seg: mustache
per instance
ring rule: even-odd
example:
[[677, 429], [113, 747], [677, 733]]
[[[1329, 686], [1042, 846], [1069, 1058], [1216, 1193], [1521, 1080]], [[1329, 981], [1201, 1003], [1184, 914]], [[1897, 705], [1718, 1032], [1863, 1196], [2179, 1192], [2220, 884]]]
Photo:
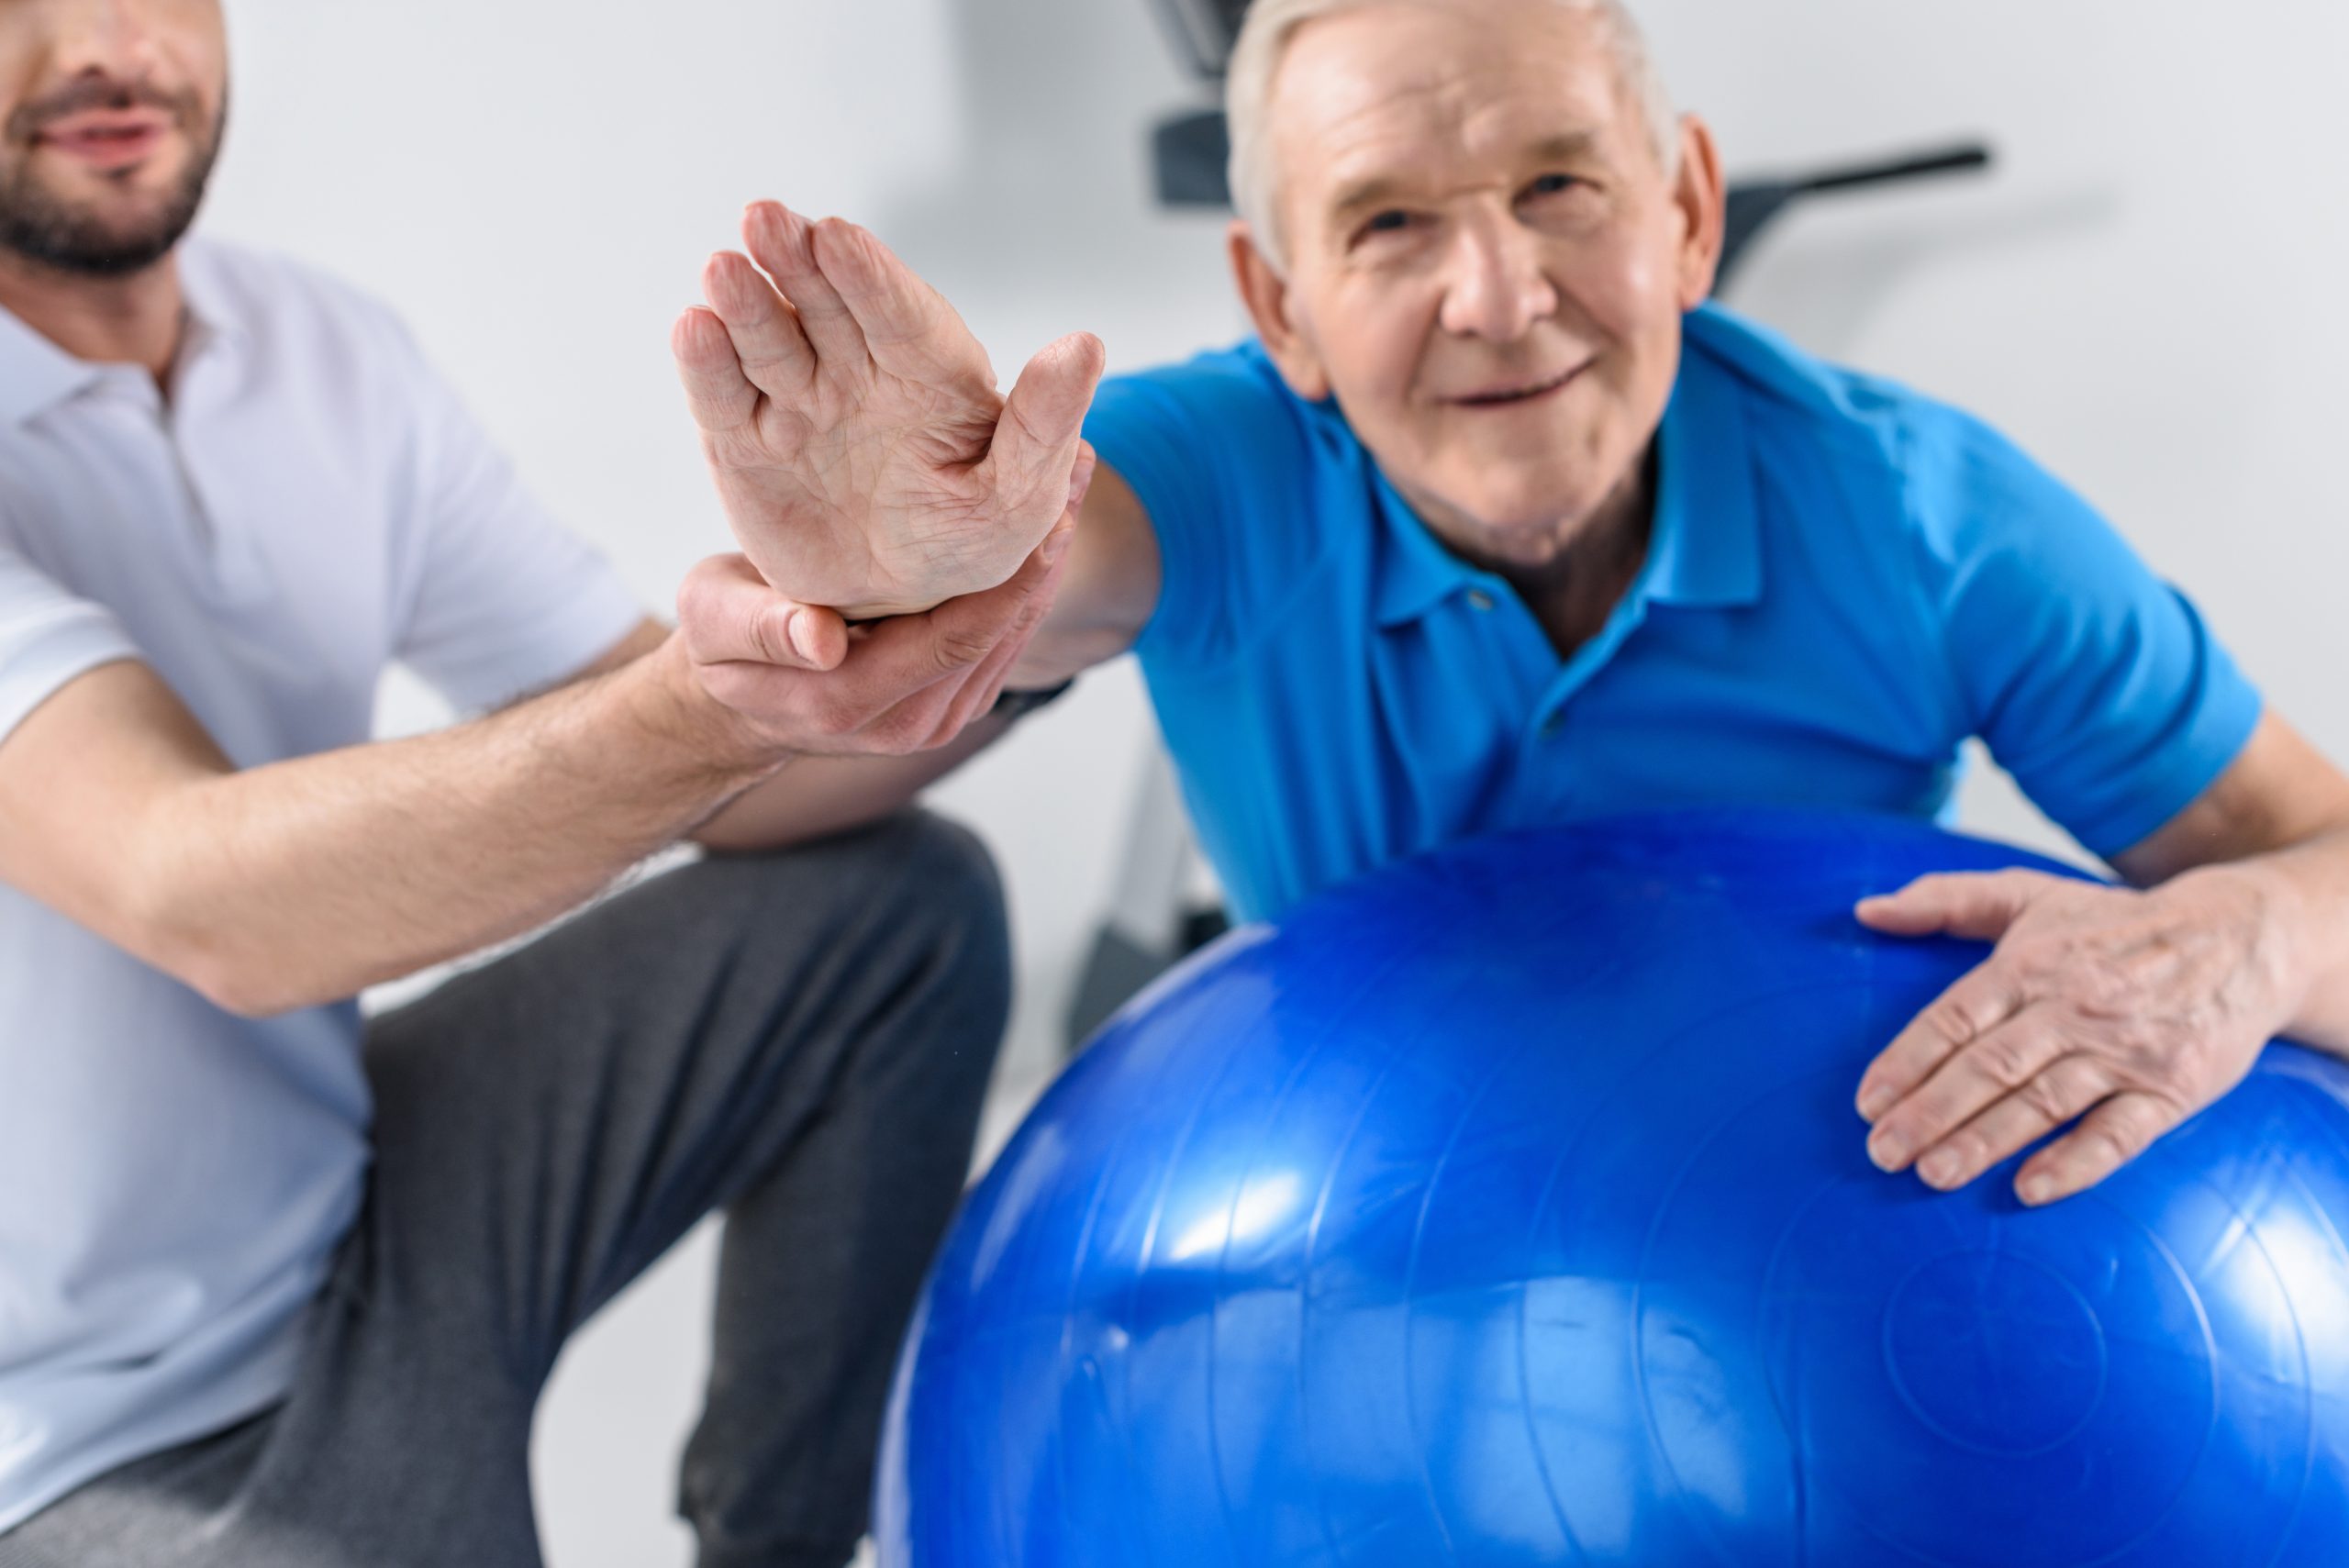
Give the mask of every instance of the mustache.
[[184, 128], [195, 121], [198, 106], [194, 92], [168, 93], [144, 81], [126, 82], [97, 76], [84, 76], [47, 96], [18, 106], [7, 118], [5, 133], [11, 141], [31, 140], [50, 123], [78, 114], [97, 110], [156, 109], [172, 115]]

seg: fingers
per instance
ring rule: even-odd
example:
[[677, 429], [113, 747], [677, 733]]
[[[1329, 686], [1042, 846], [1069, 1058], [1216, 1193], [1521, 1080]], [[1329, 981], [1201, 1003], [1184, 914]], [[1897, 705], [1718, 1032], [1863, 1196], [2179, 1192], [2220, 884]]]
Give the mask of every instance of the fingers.
[[[811, 241], [816, 261], [861, 329], [874, 361], [893, 373], [924, 380], [941, 370], [964, 370], [968, 350], [952, 363], [941, 363], [935, 350], [942, 328], [957, 350], [976, 350], [976, 346], [950, 304], [868, 230], [842, 220], [829, 219], [816, 226]], [[991, 374], [986, 391], [994, 391]]]
[[1082, 444], [1082, 427], [1106, 365], [1106, 352], [1098, 338], [1082, 332], [1059, 340], [1040, 352], [1023, 371], [1007, 404], [985, 463], [997, 485], [1008, 495], [1026, 495], [1058, 488], [1071, 473]]
[[813, 224], [776, 201], [751, 203], [743, 216], [743, 236], [751, 256], [773, 279], [797, 315], [799, 325], [818, 360], [846, 369], [863, 365], [869, 358], [863, 335], [837, 290], [817, 261], [813, 244]]
[[679, 590], [678, 602], [680, 629], [696, 663], [705, 665], [741, 662], [821, 673], [835, 670], [848, 655], [846, 626], [829, 610], [800, 604], [774, 592], [745, 557], [738, 554], [712, 558], [695, 568]]
[[959, 683], [937, 720], [931, 726], [928, 747], [947, 744], [973, 722], [991, 712], [1001, 695], [1008, 678], [1042, 617], [1031, 607], [1025, 613], [992, 651]]
[[1865, 1073], [1856, 1099], [1860, 1116], [1873, 1123], [1881, 1120], [1965, 1046], [2009, 1021], [2025, 1004], [2020, 988], [1995, 958], [1960, 979], [1908, 1025]]
[[2136, 1091], [2113, 1096], [2091, 1110], [2073, 1131], [2027, 1162], [2017, 1180], [2017, 1193], [2022, 1202], [2036, 1207], [2058, 1201], [2095, 1186], [2140, 1155], [2180, 1119], [2170, 1105], [2152, 1095]]
[[[1008, 582], [989, 592], [950, 602], [929, 613], [888, 619], [850, 635], [835, 615], [785, 599], [768, 589], [750, 562], [740, 556], [718, 557], [695, 569], [679, 596], [687, 645], [707, 687], [724, 704], [764, 725], [776, 743], [798, 751], [848, 755], [905, 754], [945, 744], [994, 705], [1010, 671], [1048, 612], [1065, 561], [1073, 520], [1064, 520]], [[820, 668], [820, 680], [801, 672]]]
[[975, 673], [944, 738], [951, 739], [966, 724], [994, 708], [1012, 673], [1050, 613], [1064, 572], [1073, 527], [1066, 523], [1052, 533], [1023, 570], [1038, 573], [1018, 619], [988, 660]]
[[1057, 562], [1044, 562], [1040, 550], [1008, 582], [992, 590], [947, 602], [928, 613], [887, 618], [861, 630], [843, 676], [850, 678], [874, 716], [948, 681], [964, 677], [986, 662], [1007, 638], [1041, 614], [1038, 600]]
[[1945, 934], [1969, 940], [1995, 941], [2004, 935], [2033, 900], [2052, 888], [2065, 886], [2063, 879], [2039, 873], [2014, 871], [1991, 873], [1957, 873], [1925, 876], [1896, 894], [1863, 899], [1854, 911], [1863, 924], [1888, 934], [1906, 936]]
[[1916, 1164], [1920, 1178], [1937, 1190], [1953, 1191], [1965, 1186], [2042, 1139], [2087, 1113], [2112, 1092], [2113, 1082], [2092, 1058], [2075, 1054], [2060, 1058], [2020, 1089], [1999, 1099], [1926, 1153]]
[[817, 367], [816, 356], [792, 307], [746, 257], [729, 250], [713, 256], [704, 269], [704, 295], [723, 322], [731, 339], [741, 372], [752, 384], [781, 403], [801, 397]]
[[1098, 467], [1097, 454], [1089, 443], [1080, 440], [1075, 465], [1071, 473], [1067, 508], [1072, 524], [1082, 510]]
[[[723, 704], [760, 722], [774, 743], [792, 751], [818, 755], [901, 755], [925, 749], [937, 727], [933, 717], [943, 710], [973, 665], [965, 664], [941, 672], [942, 659], [918, 624], [925, 617], [890, 619], [844, 638], [845, 656], [835, 669], [813, 674], [763, 659], [700, 663], [703, 683]], [[974, 662], [985, 655], [974, 650]]]
[[761, 393], [743, 373], [737, 350], [724, 322], [713, 311], [696, 306], [684, 312], [673, 328], [672, 349], [693, 416], [703, 431], [718, 436], [740, 429], [752, 420]]
[[[1886, 1172], [1899, 1172], [2006, 1096], [2032, 1085], [2066, 1050], [2060, 1032], [2043, 1009], [2020, 1014], [1951, 1053], [1932, 1075], [1880, 1118], [1868, 1142], [1869, 1158]], [[1932, 1184], [1941, 1185], [1931, 1173], [1920, 1171]]]
[[852, 725], [834, 728], [836, 749], [873, 754], [906, 754], [945, 745], [995, 705], [1006, 678], [1048, 609], [1060, 560], [1040, 550], [1010, 582], [987, 593], [955, 601], [926, 615], [893, 618], [863, 632], [852, 653], [852, 663], [836, 676], [851, 693], [833, 702], [832, 711], [854, 714]]

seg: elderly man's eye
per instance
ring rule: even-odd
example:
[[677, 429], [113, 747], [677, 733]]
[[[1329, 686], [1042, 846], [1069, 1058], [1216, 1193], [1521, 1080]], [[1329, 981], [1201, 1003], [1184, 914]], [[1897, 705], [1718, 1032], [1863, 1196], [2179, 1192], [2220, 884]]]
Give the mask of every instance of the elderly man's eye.
[[1417, 227], [1417, 218], [1412, 213], [1400, 209], [1390, 209], [1378, 213], [1363, 222], [1347, 237], [1346, 245], [1349, 250], [1408, 233]]
[[1528, 187], [1528, 195], [1535, 196], [1561, 195], [1581, 186], [1585, 183], [1575, 176], [1562, 173], [1550, 173], [1538, 178]]

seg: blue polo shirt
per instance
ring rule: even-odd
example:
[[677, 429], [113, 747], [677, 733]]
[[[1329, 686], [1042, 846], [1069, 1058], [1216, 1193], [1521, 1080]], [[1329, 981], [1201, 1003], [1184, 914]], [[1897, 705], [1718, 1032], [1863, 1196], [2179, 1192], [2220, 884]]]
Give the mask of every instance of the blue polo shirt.
[[1334, 405], [1299, 400], [1255, 344], [1104, 384], [1085, 434], [1146, 506], [1161, 543], [1164, 587], [1137, 650], [1201, 839], [1241, 915], [1258, 918], [1368, 868], [1463, 838], [1625, 809], [1738, 803], [1829, 806], [1934, 817], [1950, 803], [1961, 743], [1978, 736], [2039, 806], [2100, 856], [2136, 845], [2198, 797], [2243, 750], [2262, 702], [2187, 599], [2159, 581], [2093, 509], [1980, 421], [1889, 384], [1822, 364], [1757, 326], [1710, 306], [1688, 317], [1681, 372], [1658, 440], [1659, 484], [1649, 559], [1600, 634], [1564, 662], [1510, 584], [1451, 555], [1387, 482]]

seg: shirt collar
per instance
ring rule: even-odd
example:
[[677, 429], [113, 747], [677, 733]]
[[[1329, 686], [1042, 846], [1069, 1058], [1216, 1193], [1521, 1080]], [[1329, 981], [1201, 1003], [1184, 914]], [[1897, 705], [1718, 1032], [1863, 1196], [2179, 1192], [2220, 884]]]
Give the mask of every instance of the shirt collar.
[[0, 308], [0, 423], [17, 427], [87, 388], [104, 373], [104, 367], [75, 359], [9, 312]]
[[[0, 425], [17, 427], [83, 392], [104, 376], [111, 367], [74, 358], [6, 309], [0, 307]], [[192, 244], [182, 248], [180, 272], [185, 319], [178, 362], [182, 368], [219, 343], [242, 341], [242, 329], [200, 247]]]
[[1728, 367], [1692, 343], [1684, 342], [1681, 369], [1659, 438], [1659, 483], [1647, 577], [1650, 597], [1657, 603], [1726, 607], [1756, 604], [1764, 590], [1760, 515], [1753, 452], [1742, 384]]
[[[1649, 559], [1634, 591], [1651, 602], [1694, 606], [1729, 607], [1759, 602], [1763, 586], [1759, 513], [1748, 427], [1740, 387], [1731, 371], [1692, 345], [1685, 344], [1681, 368], [1658, 437], [1658, 484]], [[1491, 575], [1456, 557], [1437, 539], [1382, 472], [1375, 485], [1383, 546], [1375, 596], [1379, 623], [1389, 628], [1416, 620], [1455, 595], [1493, 586]]]
[[1375, 608], [1380, 627], [1389, 629], [1416, 621], [1454, 595], [1472, 591], [1487, 580], [1484, 573], [1453, 554], [1441, 543], [1384, 473], [1376, 470], [1376, 506], [1379, 515], [1380, 550], [1375, 588]]
[[248, 339], [247, 329], [214, 263], [214, 254], [206, 241], [194, 238], [181, 246], [180, 271], [187, 326], [180, 357], [184, 364], [217, 344], [243, 345]]

